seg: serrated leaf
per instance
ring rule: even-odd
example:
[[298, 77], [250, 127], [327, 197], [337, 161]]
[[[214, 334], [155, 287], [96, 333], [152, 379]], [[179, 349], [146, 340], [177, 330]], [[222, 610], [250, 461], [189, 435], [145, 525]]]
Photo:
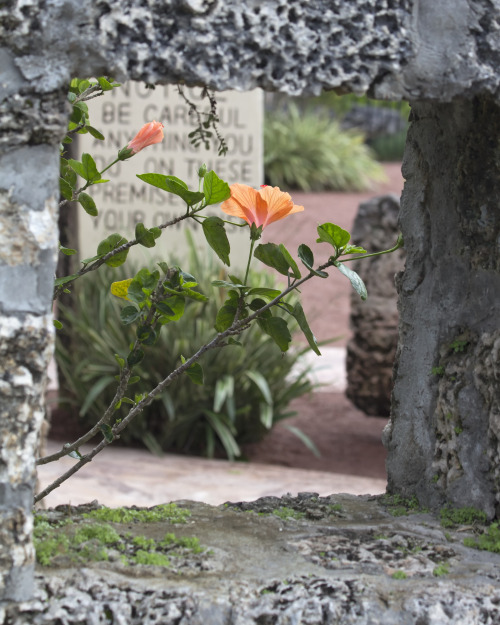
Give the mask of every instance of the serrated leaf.
[[[97, 250], [97, 255], [102, 256], [119, 247], [128, 241], [118, 233], [113, 233], [99, 243]], [[107, 260], [105, 264], [112, 267], [117, 267], [123, 264], [126, 260], [129, 251], [128, 247]]]
[[279, 248], [285, 259], [288, 263], [292, 271], [293, 275], [296, 279], [300, 279], [301, 275], [300, 271], [295, 261], [290, 254], [284, 245], [280, 243]]
[[268, 318], [259, 318], [257, 321], [262, 330], [271, 337], [283, 352], [287, 351], [292, 339], [286, 321], [279, 317], [272, 317]]
[[305, 244], [301, 244], [298, 249], [298, 255], [300, 259], [309, 271], [318, 276], [324, 278], [328, 277], [327, 273], [319, 270], [315, 270], [313, 266], [314, 262], [314, 257], [312, 252], [310, 248]]
[[350, 233], [335, 224], [329, 223], [325, 223], [317, 227], [318, 237], [317, 242], [325, 242], [330, 244], [338, 250], [347, 245], [350, 239]]
[[338, 261], [335, 261], [334, 264], [341, 272], [344, 275], [350, 280], [352, 286], [361, 298], [363, 300], [367, 300], [367, 290], [365, 285], [363, 281], [357, 273], [347, 267], [342, 263]]
[[278, 245], [271, 243], [267, 243], [258, 245], [254, 252], [254, 256], [263, 263], [275, 269], [280, 273], [287, 276], [289, 271], [289, 265], [286, 259], [283, 255]]
[[189, 191], [186, 184], [182, 181], [174, 176], [167, 176], [153, 173], [137, 174], [138, 178], [151, 185], [181, 197], [190, 207], [198, 203], [205, 198], [204, 193]]
[[78, 196], [78, 201], [82, 206], [87, 213], [92, 216], [98, 216], [98, 211], [94, 200], [88, 193], [81, 192]]
[[230, 244], [225, 229], [223, 220], [218, 217], [210, 217], [203, 220], [202, 226], [205, 237], [208, 243], [223, 263], [229, 266], [230, 262], [229, 256], [230, 250]]
[[313, 334], [310, 328], [306, 318], [301, 304], [297, 302], [293, 308], [292, 313], [291, 313], [297, 321], [299, 326], [307, 340], [309, 345], [314, 352], [319, 356], [321, 356], [321, 353], [318, 347], [316, 339]]
[[145, 227], [143, 223], [140, 222], [136, 224], [135, 231], [135, 237], [139, 244], [147, 248], [151, 248], [156, 245], [155, 238], [152, 232]]
[[226, 182], [219, 178], [212, 170], [205, 174], [203, 184], [203, 188], [206, 206], [207, 205], [217, 204], [229, 198], [231, 194], [229, 186]]
[[121, 321], [124, 325], [128, 325], [136, 321], [141, 315], [141, 311], [134, 306], [126, 306], [121, 309], [120, 316]]

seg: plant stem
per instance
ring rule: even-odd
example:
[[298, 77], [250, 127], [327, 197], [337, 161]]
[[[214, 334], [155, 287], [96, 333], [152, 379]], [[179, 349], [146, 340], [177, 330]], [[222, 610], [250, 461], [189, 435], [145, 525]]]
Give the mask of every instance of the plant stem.
[[244, 285], [246, 285], [250, 267], [251, 260], [252, 258], [255, 241], [254, 239], [251, 239], [251, 243], [249, 256], [245, 275], [243, 282]]
[[385, 254], [391, 253], [404, 246], [404, 242], [403, 237], [400, 235], [394, 247], [390, 248], [390, 249], [378, 252], [347, 258], [343, 258], [340, 262], [344, 262], [373, 257]]

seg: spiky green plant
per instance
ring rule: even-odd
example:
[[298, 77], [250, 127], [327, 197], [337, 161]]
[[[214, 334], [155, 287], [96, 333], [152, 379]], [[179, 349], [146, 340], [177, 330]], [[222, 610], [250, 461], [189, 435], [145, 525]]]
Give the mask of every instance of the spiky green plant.
[[384, 180], [384, 171], [374, 158], [371, 151], [365, 144], [363, 135], [358, 132], [341, 130], [338, 122], [331, 119], [327, 112], [308, 110], [301, 111], [293, 102], [284, 110], [268, 113], [265, 120], [264, 133], [264, 163], [266, 180], [274, 186], [300, 189], [305, 191], [318, 190], [332, 190], [345, 191], [366, 190], [375, 181]]

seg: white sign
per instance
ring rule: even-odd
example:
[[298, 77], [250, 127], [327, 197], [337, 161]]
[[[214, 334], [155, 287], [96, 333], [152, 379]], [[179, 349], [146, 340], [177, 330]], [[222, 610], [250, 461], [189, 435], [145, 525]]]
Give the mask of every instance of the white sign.
[[[148, 228], [162, 224], [184, 213], [187, 207], [179, 197], [149, 185], [137, 178], [135, 174], [156, 173], [175, 176], [185, 181], [191, 190], [197, 191], [199, 182], [197, 172], [203, 163], [229, 184], [237, 182], [256, 187], [263, 183], [263, 96], [260, 90], [242, 93], [230, 91], [215, 94], [219, 121], [218, 128], [228, 147], [227, 156], [217, 156], [218, 140], [212, 128], [209, 151], [202, 144], [195, 149], [188, 136], [197, 126], [196, 116], [189, 113], [189, 106], [179, 94], [176, 86], [168, 85], [149, 89], [141, 83], [129, 82], [109, 93], [88, 102], [91, 125], [104, 134], [106, 141], [100, 141], [87, 134], [78, 136], [78, 154], [86, 152], [92, 155], [100, 172], [116, 158], [118, 151], [127, 145], [144, 123], [155, 120], [164, 123], [164, 138], [161, 143], [147, 147], [126, 161], [119, 162], [102, 176], [110, 182], [93, 186], [87, 191], [94, 197], [99, 213], [94, 218], [79, 209], [79, 249], [80, 259], [95, 256], [98, 243], [111, 234], [117, 232], [129, 240], [134, 238], [135, 225], [141, 221]], [[189, 227], [198, 246], [202, 249], [207, 246], [200, 226], [190, 219], [163, 231], [155, 246], [147, 252], [168, 262], [170, 257], [175, 256], [182, 260], [185, 243], [184, 228]], [[248, 257], [249, 237], [247, 228], [226, 226], [231, 246], [231, 266], [243, 267]], [[186, 97], [196, 104], [200, 111], [209, 112], [209, 100], [200, 98], [202, 89], [185, 89]], [[203, 214], [227, 217], [218, 206], [208, 206]], [[129, 257], [135, 256], [141, 246], [134, 246]]]

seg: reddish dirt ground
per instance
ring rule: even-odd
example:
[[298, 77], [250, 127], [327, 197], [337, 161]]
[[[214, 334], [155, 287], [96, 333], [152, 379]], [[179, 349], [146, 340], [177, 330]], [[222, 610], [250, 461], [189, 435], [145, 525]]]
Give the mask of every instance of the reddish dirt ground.
[[[318, 392], [294, 401], [290, 408], [298, 414], [276, 426], [263, 442], [244, 448], [249, 461], [378, 478], [385, 478], [385, 450], [381, 442], [381, 433], [388, 419], [367, 416], [350, 402], [343, 393]], [[377, 185], [372, 191], [364, 193], [291, 193], [294, 203], [304, 205], [305, 211], [300, 214], [300, 228], [297, 227], [298, 214], [267, 228], [263, 241], [283, 242], [294, 256], [298, 246], [304, 242], [313, 250], [316, 261], [323, 262], [328, 258], [328, 245], [315, 243], [317, 225], [329, 221], [350, 231], [360, 203], [376, 196], [393, 193], [399, 197], [404, 184], [399, 163], [385, 165], [387, 182]], [[349, 339], [350, 283], [337, 270], [324, 280], [311, 280], [302, 287], [302, 303], [313, 332], [319, 341], [338, 337], [332, 346], [345, 346]], [[321, 453], [321, 458], [315, 457], [294, 434], [286, 428], [286, 424], [298, 427], [313, 440]]]

